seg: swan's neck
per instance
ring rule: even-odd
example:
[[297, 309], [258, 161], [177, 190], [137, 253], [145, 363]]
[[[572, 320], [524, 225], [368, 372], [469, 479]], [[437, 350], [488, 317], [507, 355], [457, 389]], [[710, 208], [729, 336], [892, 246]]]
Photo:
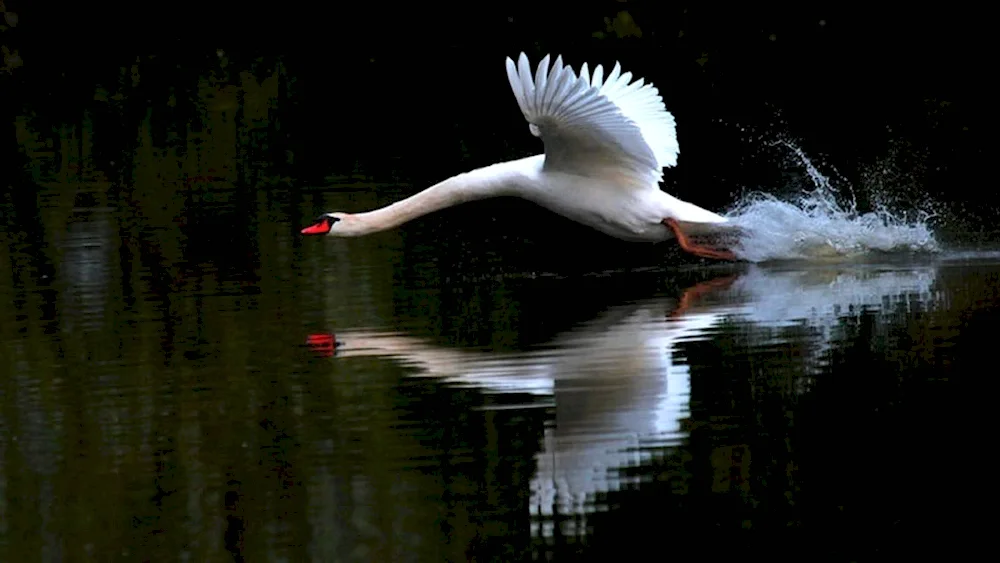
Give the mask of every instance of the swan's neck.
[[412, 196], [377, 210], [352, 215], [348, 235], [359, 236], [395, 228], [407, 222], [436, 211], [470, 201], [508, 195], [518, 195], [530, 158], [493, 165], [457, 175], [428, 188]]

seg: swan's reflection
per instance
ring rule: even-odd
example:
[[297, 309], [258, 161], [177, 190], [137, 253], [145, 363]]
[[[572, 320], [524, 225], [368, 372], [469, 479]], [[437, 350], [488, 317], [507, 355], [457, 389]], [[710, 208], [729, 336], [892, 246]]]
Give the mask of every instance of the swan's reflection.
[[625, 481], [617, 475], [620, 469], [638, 465], [650, 447], [679, 445], [685, 437], [681, 423], [689, 416], [690, 378], [686, 362], [677, 356], [679, 342], [705, 338], [724, 317], [759, 328], [766, 334], [779, 334], [771, 328], [806, 322], [822, 342], [813, 352], [818, 354], [828, 345], [841, 317], [865, 310], [897, 310], [900, 305], [934, 303], [931, 290], [937, 272], [931, 267], [884, 268], [856, 266], [835, 268], [781, 271], [752, 267], [741, 274], [699, 284], [686, 290], [680, 299], [658, 298], [606, 310], [602, 315], [557, 337], [546, 349], [506, 354], [439, 347], [403, 334], [356, 330], [338, 333], [337, 357], [380, 356], [417, 368], [418, 375], [439, 378], [447, 384], [478, 387], [489, 393], [519, 392], [551, 397], [556, 406], [555, 424], [546, 430], [542, 450], [536, 457], [537, 469], [531, 484], [531, 513], [542, 517], [534, 529], [543, 536], [553, 534], [553, 514], [576, 515], [560, 524], [563, 535], [583, 533], [586, 513], [599, 509], [594, 504], [596, 494], [618, 489]]

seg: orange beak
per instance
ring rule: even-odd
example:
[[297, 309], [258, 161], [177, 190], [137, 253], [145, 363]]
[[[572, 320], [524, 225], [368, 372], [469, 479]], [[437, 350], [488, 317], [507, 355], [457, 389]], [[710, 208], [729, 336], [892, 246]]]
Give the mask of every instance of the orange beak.
[[312, 226], [302, 229], [301, 232], [304, 235], [320, 235], [329, 233], [333, 224], [328, 217], [324, 217]]

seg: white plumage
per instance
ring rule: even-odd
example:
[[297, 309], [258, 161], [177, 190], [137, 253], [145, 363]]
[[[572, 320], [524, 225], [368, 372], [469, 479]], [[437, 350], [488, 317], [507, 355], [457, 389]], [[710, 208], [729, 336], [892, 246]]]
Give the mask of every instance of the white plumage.
[[620, 64], [616, 63], [608, 78], [603, 80], [603, 66], [597, 65], [591, 78], [586, 62], [578, 75], [558, 57], [550, 68], [548, 55], [542, 58], [533, 77], [526, 54], [522, 53], [516, 65], [509, 57], [506, 61], [508, 78], [518, 104], [533, 134], [544, 139], [546, 152], [546, 165], [565, 170], [578, 170], [588, 164], [586, 157], [598, 152], [607, 152], [607, 156], [623, 160], [639, 174], [654, 173], [657, 183], [662, 177], [662, 168], [676, 165], [679, 152], [674, 118], [666, 109], [656, 87], [639, 79], [632, 83], [630, 71], [622, 74]]
[[543, 140], [544, 154], [485, 167], [452, 177], [409, 198], [377, 210], [360, 214], [327, 213], [302, 233], [356, 236], [393, 228], [427, 213], [471, 200], [504, 195], [520, 196], [569, 218], [623, 240], [657, 242], [676, 237], [683, 249], [704, 257], [733, 259], [732, 253], [692, 244], [686, 235], [705, 233], [727, 226], [727, 218], [671, 196], [658, 188], [665, 167], [676, 166], [679, 153], [674, 117], [668, 112], [656, 87], [640, 78], [633, 82], [631, 72], [623, 73], [618, 62], [606, 78], [599, 64], [591, 75], [585, 63], [577, 74], [557, 56], [552, 65], [547, 54], [533, 73], [526, 55], [521, 53], [517, 62], [506, 58], [507, 77], [519, 107], [529, 125], [530, 132]]

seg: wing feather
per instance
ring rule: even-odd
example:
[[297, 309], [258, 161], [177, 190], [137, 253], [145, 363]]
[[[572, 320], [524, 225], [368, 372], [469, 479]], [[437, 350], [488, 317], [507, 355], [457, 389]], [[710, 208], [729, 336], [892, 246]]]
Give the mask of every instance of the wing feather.
[[632, 72], [623, 72], [617, 61], [605, 80], [603, 66], [597, 65], [591, 73], [587, 64], [583, 64], [578, 75], [558, 57], [550, 64], [551, 57], [547, 54], [532, 73], [526, 54], [520, 53], [517, 63], [507, 57], [506, 68], [512, 91], [533, 135], [541, 137], [545, 145], [545, 168], [579, 172], [601, 163], [613, 162], [628, 169], [640, 177], [652, 176], [659, 181], [664, 166], [674, 166], [679, 152], [673, 116], [667, 111], [657, 89], [642, 79], [634, 80]]

